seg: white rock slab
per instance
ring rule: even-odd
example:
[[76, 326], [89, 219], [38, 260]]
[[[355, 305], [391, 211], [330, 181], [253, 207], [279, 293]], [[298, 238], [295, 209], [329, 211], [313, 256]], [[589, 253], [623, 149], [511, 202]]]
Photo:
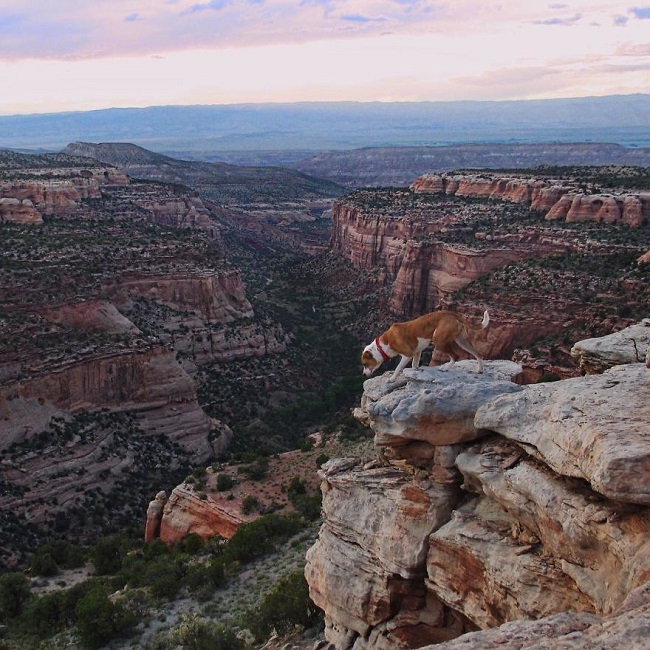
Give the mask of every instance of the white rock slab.
[[495, 431], [520, 444], [531, 454], [544, 462], [559, 474], [586, 479], [595, 491], [611, 499], [646, 505], [650, 505], [650, 372], [644, 364], [630, 364], [615, 367], [600, 375], [593, 375], [549, 383], [526, 386], [524, 390], [514, 395], [502, 395], [478, 408], [475, 420], [475, 427]]
[[644, 362], [650, 348], [650, 318], [646, 318], [640, 323], [603, 337], [586, 339], [575, 343], [571, 350], [571, 355], [578, 360], [579, 365], [589, 374], [595, 374], [617, 365], [640, 362]]
[[435, 446], [453, 444], [477, 438], [481, 433], [474, 425], [474, 415], [480, 406], [501, 394], [522, 391], [522, 386], [513, 383], [510, 379], [521, 372], [521, 366], [511, 361], [489, 361], [485, 363], [485, 372], [481, 374], [476, 373], [476, 363], [472, 361], [458, 362], [451, 370], [446, 371], [438, 367], [404, 370], [405, 383], [391, 383], [388, 374], [365, 382], [362, 408], [371, 427], [375, 433], [375, 443], [379, 445], [401, 445], [406, 441], [421, 440]]

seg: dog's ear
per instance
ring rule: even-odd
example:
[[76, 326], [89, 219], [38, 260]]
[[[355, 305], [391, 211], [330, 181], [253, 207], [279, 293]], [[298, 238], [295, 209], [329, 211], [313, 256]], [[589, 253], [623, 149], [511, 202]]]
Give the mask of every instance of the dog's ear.
[[367, 350], [362, 353], [362, 361], [369, 361], [374, 359], [374, 358], [371, 352]]

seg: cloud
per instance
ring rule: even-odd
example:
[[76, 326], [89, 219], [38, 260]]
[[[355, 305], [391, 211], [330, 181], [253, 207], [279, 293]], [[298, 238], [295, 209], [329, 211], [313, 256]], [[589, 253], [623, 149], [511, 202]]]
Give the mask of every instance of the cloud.
[[641, 19], [650, 19], [650, 7], [634, 7], [629, 10], [636, 18]]
[[132, 13], [123, 19], [127, 22], [134, 22], [141, 19], [140, 15], [137, 13]]
[[535, 20], [531, 23], [538, 25], [555, 26], [571, 26], [575, 24], [581, 20], [582, 16], [581, 14], [575, 14], [574, 16], [567, 18], [559, 18], [557, 17], [544, 20]]
[[650, 43], [643, 44], [637, 44], [635, 45], [625, 44], [619, 47], [614, 53], [618, 56], [634, 56], [632, 57], [640, 56], [644, 57], [646, 56], [650, 56]]
[[215, 11], [220, 11], [227, 7], [231, 3], [230, 0], [210, 0], [209, 2], [200, 4], [196, 4], [191, 6], [187, 9], [180, 13], [184, 15], [210, 10]]
[[340, 17], [341, 20], [360, 23], [385, 22], [387, 18], [381, 17], [375, 18], [361, 15], [359, 14], [342, 14]]
[[558, 10], [562, 9], [567, 8], [568, 5], [566, 4], [558, 3], [548, 4], [549, 9]]

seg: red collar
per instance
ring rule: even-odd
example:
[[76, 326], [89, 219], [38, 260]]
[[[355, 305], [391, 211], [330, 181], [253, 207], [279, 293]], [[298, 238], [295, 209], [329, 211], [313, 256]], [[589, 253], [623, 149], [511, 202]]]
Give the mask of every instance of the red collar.
[[390, 358], [383, 348], [382, 347], [378, 336], [375, 340], [375, 342], [376, 346], [380, 353], [384, 362], [386, 362], [390, 360]]

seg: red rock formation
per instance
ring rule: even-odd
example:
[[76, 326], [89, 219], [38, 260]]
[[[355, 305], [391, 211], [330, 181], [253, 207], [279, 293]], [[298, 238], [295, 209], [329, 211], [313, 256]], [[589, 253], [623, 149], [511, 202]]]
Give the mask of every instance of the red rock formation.
[[165, 435], [191, 453], [198, 462], [211, 456], [213, 452], [208, 437], [213, 423], [198, 405], [194, 382], [178, 363], [173, 352], [164, 346], [156, 346], [141, 351], [127, 350], [82, 359], [62, 358], [58, 365], [38, 360], [26, 361], [21, 368], [24, 379], [0, 387], [0, 418], [3, 422], [2, 448], [28, 439], [32, 432], [58, 410], [74, 412], [86, 409], [94, 410], [106, 408], [139, 414], [141, 427], [147, 432]]
[[239, 271], [233, 270], [220, 270], [200, 272], [179, 272], [172, 275], [140, 275], [124, 276], [103, 284], [103, 292], [120, 306], [134, 297], [141, 297], [170, 306], [181, 311], [189, 310], [194, 312], [207, 322], [223, 323], [252, 316], [252, 309], [245, 295]]
[[152, 216], [151, 220], [155, 223], [180, 227], [188, 227], [206, 231], [210, 237], [214, 239], [220, 236], [219, 228], [216, 222], [210, 218], [209, 213], [199, 196], [184, 196], [163, 201], [158, 198], [136, 200], [137, 205], [149, 211]]
[[0, 223], [12, 223], [24, 225], [38, 225], [43, 223], [42, 215], [34, 206], [30, 199], [22, 199], [4, 197], [0, 199]]
[[206, 539], [216, 535], [228, 538], [235, 533], [239, 525], [252, 519], [233, 508], [228, 508], [215, 501], [208, 494], [202, 499], [189, 485], [181, 484], [173, 490], [164, 508], [160, 528], [160, 539], [167, 544], [173, 544], [179, 542], [188, 534], [195, 533]]
[[139, 333], [140, 331], [134, 324], [120, 313], [112, 303], [100, 300], [89, 300], [82, 302], [48, 307], [42, 312], [49, 321], [79, 330], [94, 330], [109, 333], [119, 333], [124, 332]]
[[349, 260], [359, 269], [378, 273], [380, 281], [392, 286], [389, 306], [392, 312], [402, 316], [412, 316], [433, 310], [445, 302], [450, 294], [482, 276], [516, 261], [543, 254], [551, 254], [564, 251], [567, 247], [561, 240], [555, 241], [533, 230], [526, 230], [515, 233], [500, 233], [474, 232], [476, 246], [447, 243], [436, 239], [436, 234], [454, 226], [456, 220], [462, 221], [464, 214], [452, 215], [446, 205], [424, 214], [417, 207], [411, 212], [409, 206], [389, 206], [382, 211], [372, 208], [372, 197], [365, 208], [345, 199], [334, 205], [332, 233], [330, 247]]
[[[70, 169], [47, 169], [47, 175], [41, 170], [32, 170], [35, 179], [24, 181], [7, 181], [0, 184], [0, 201], [4, 198], [17, 199], [27, 208], [31, 205], [41, 215], [67, 216], [74, 212], [82, 199], [95, 198], [101, 198], [101, 185], [123, 185], [128, 184], [128, 178], [119, 170], [112, 168], [74, 170], [79, 173], [70, 177]], [[39, 223], [39, 220], [21, 221], [27, 223]], [[5, 211], [1, 209], [0, 214]], [[37, 177], [42, 174], [42, 178]]]
[[427, 174], [416, 180], [410, 187], [415, 192], [425, 192], [451, 194], [467, 197], [484, 198], [514, 202], [529, 206], [531, 210], [547, 212], [546, 218], [550, 220], [559, 219], [570, 221], [592, 221], [610, 223], [620, 223], [633, 227], [639, 227], [650, 221], [650, 193], [629, 193], [617, 195], [605, 194], [583, 194], [575, 187], [565, 181], [544, 180], [515, 177], [496, 177], [484, 174], [457, 175], [437, 174]]
[[393, 286], [390, 303], [391, 310], [399, 314], [409, 314], [424, 313], [438, 308], [445, 297], [483, 275], [517, 260], [526, 259], [530, 253], [524, 250], [502, 248], [475, 250], [465, 247], [438, 242], [422, 243], [409, 241], [404, 246], [404, 253]]
[[164, 491], [160, 491], [153, 500], [149, 503], [146, 520], [144, 542], [148, 543], [160, 537], [160, 532], [164, 506], [167, 502], [167, 496]]

